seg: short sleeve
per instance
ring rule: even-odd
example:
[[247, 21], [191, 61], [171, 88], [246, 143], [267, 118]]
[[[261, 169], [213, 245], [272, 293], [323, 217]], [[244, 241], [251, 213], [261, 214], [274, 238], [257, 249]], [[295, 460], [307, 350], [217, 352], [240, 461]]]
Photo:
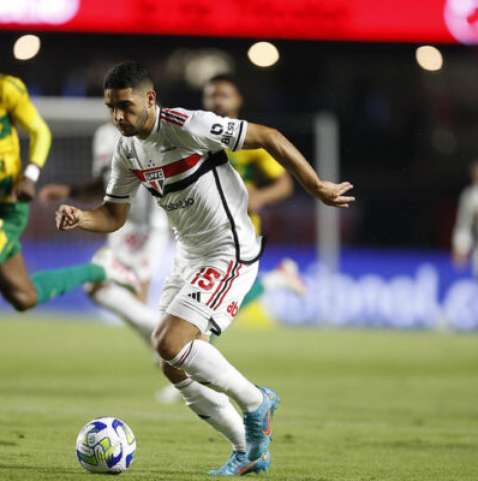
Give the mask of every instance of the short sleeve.
[[140, 181], [127, 166], [127, 161], [121, 141], [119, 141], [115, 149], [113, 156], [110, 181], [107, 186], [104, 200], [105, 202], [124, 203], [131, 203], [133, 200], [140, 184]]
[[182, 110], [186, 113], [187, 118], [183, 126], [183, 130], [190, 135], [192, 139], [202, 147], [214, 152], [225, 148], [233, 150], [240, 150], [243, 146], [247, 130], [247, 121], [219, 116], [211, 112], [203, 111], [188, 111]]

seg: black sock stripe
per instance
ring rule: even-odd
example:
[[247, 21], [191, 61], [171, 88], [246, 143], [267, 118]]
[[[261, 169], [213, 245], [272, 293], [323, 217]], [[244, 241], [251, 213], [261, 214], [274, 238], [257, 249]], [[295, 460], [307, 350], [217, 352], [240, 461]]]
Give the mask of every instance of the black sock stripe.
[[187, 358], [190, 354], [192, 350], [194, 341], [191, 341], [191, 342], [187, 351], [180, 359], [177, 363], [173, 364], [175, 365], [173, 366], [178, 368], [182, 366], [185, 362]]

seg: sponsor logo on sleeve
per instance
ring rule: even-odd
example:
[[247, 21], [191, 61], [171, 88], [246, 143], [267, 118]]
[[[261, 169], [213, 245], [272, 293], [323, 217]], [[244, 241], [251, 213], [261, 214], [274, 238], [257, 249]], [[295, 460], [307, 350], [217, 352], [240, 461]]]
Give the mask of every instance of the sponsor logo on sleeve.
[[226, 130], [224, 132], [224, 126], [218, 123], [213, 124], [210, 130], [210, 133], [217, 136], [221, 136], [221, 142], [224, 144], [229, 146], [232, 142], [233, 137], [235, 128], [235, 121], [229, 121], [226, 126]]

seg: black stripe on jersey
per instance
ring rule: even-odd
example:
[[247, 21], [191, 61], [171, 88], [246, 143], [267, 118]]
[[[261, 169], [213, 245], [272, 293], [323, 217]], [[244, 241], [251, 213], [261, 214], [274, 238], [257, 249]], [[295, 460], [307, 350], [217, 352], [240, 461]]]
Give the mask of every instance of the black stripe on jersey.
[[128, 195], [124, 196], [115, 195], [107, 193], [105, 194], [108, 198], [109, 197], [116, 199], [127, 199], [131, 196]]
[[224, 164], [228, 162], [228, 158], [224, 150], [218, 152], [209, 154], [208, 158], [203, 163], [195, 173], [188, 177], [173, 183], [165, 185], [162, 195], [158, 192], [151, 188], [147, 188], [154, 197], [162, 197], [168, 193], [180, 191], [186, 188], [198, 180], [203, 175], [212, 170], [216, 167]]
[[262, 255], [264, 248], [264, 243], [261, 238], [261, 244], [259, 252], [253, 259], [247, 260], [242, 260], [240, 253], [240, 246], [237, 232], [235, 222], [230, 210], [223, 190], [220, 182], [219, 175], [215, 167], [213, 170], [216, 186], [218, 190], [222, 203], [231, 227], [234, 244], [235, 247], [236, 261], [243, 264], [249, 265], [257, 262]]
[[235, 144], [232, 150], [235, 151], [236, 151], [239, 142], [241, 138], [243, 127], [244, 121], [241, 121], [239, 129], [239, 133]]

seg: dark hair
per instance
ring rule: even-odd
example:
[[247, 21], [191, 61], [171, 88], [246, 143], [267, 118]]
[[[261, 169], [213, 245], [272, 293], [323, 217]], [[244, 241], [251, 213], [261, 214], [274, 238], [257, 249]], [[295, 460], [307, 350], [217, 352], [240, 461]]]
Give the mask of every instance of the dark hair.
[[238, 92], [240, 92], [240, 89], [238, 84], [236, 80], [232, 75], [224, 73], [225, 74], [219, 74], [214, 76], [208, 80], [207, 84], [218, 82], [225, 82], [229, 83], [235, 87]]
[[150, 74], [146, 67], [135, 61], [126, 61], [112, 67], [105, 76], [103, 84], [104, 89], [114, 89], [135, 88], [142, 84], [148, 84], [152, 87], [154, 87], [154, 83]]

